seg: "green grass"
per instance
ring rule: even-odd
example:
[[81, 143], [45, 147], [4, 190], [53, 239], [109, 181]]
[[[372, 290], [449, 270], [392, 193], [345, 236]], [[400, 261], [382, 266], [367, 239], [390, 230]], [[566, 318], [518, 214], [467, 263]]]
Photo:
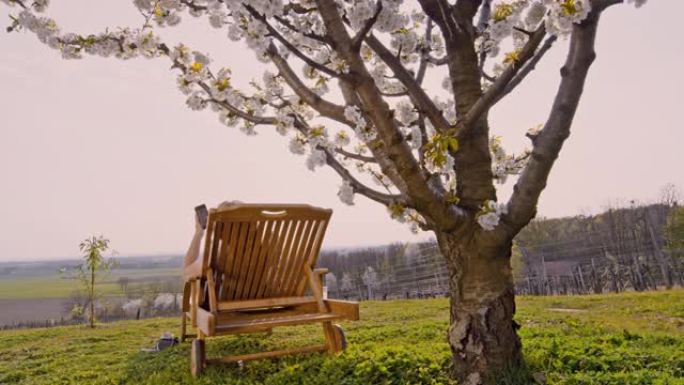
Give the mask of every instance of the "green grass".
[[[0, 279], [0, 299], [33, 299], [56, 298], [68, 298], [73, 291], [81, 287], [80, 282], [75, 279], [68, 279], [60, 278], [56, 271], [53, 275], [29, 276], [6, 278]], [[101, 276], [101, 282], [97, 284], [98, 292], [104, 295], [118, 295], [123, 294], [119, 286], [116, 282], [119, 277], [125, 276], [132, 280], [151, 281], [149, 280], [158, 277], [168, 277], [177, 276], [180, 282], [180, 269], [176, 268], [149, 268], [151, 269], [131, 270], [115, 270], [110, 274]], [[130, 287], [136, 284], [131, 282]]]
[[[0, 299], [35, 299], [58, 298], [66, 298], [81, 286], [77, 280], [46, 277], [41, 278], [31, 277], [32, 278], [10, 279], [5, 279], [0, 282]], [[98, 291], [103, 294], [120, 294], [121, 290], [115, 282], [97, 284]]]
[[[343, 354], [333, 357], [315, 354], [294, 356], [281, 359], [250, 362], [241, 369], [236, 366], [210, 366], [199, 380], [193, 380], [189, 373], [189, 344], [185, 343], [158, 354], [141, 353], [139, 348], [151, 346], [162, 331], [178, 331], [177, 319], [157, 319], [106, 324], [92, 330], [82, 327], [65, 327], [46, 329], [0, 332], [0, 384], [346, 384], [448, 384], [447, 373], [451, 356], [445, 340], [449, 303], [444, 299], [361, 303], [361, 322], [344, 323], [350, 346]], [[640, 384], [684, 385], [684, 289], [667, 292], [573, 297], [519, 298], [517, 319], [520, 324], [526, 359], [531, 371], [545, 373], [549, 384], [586, 385], [615, 384]], [[208, 339], [208, 356], [236, 354], [301, 345], [321, 341], [320, 326], [275, 329], [272, 336], [254, 335]], [[579, 312], [566, 312], [552, 309], [583, 309]]]

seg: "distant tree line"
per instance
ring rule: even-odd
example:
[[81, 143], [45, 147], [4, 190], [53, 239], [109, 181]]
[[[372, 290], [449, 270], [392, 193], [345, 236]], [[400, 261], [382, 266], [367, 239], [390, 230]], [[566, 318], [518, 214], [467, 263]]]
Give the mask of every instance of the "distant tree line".
[[632, 203], [629, 207], [611, 208], [601, 214], [590, 216], [581, 215], [568, 218], [533, 221], [516, 239], [521, 259], [522, 272], [516, 275], [516, 285], [519, 291], [526, 294], [573, 294], [655, 290], [684, 284], [684, 264], [682, 258], [682, 234], [678, 229], [684, 221], [681, 207], [674, 202], [638, 206]]
[[330, 273], [325, 277], [329, 296], [333, 297], [353, 299], [381, 299], [433, 297], [445, 295], [448, 291], [448, 278], [445, 265], [434, 241], [408, 244], [396, 243], [381, 247], [374, 247], [323, 252], [319, 259], [319, 265], [330, 269]]
[[[604, 212], [594, 215], [583, 215], [554, 219], [538, 219], [532, 222], [516, 237], [512, 260], [517, 293], [533, 295], [577, 294], [654, 290], [684, 285], [684, 208], [679, 205], [676, 190], [670, 185], [663, 190], [662, 199], [656, 204], [640, 205], [632, 202], [624, 207], [608, 207]], [[422, 298], [446, 295], [448, 291], [448, 272], [433, 241], [415, 244], [396, 243], [387, 246], [329, 251], [321, 255], [319, 264], [330, 269], [326, 282], [330, 297], [362, 299]]]

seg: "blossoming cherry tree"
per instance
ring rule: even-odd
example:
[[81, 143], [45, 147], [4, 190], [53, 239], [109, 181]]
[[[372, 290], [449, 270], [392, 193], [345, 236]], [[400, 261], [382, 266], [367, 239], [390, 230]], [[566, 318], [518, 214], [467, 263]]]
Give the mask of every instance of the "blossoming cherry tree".
[[[339, 200], [353, 206], [357, 194], [386, 206], [391, 216], [415, 229], [434, 232], [450, 273], [450, 323], [447, 336], [453, 355], [453, 376], [466, 384], [486, 383], [504, 368], [521, 364], [521, 346], [514, 320], [515, 305], [510, 265], [512, 238], [536, 215], [536, 205], [571, 126], [589, 68], [595, 58], [594, 45], [600, 13], [621, 0], [422, 0], [405, 2], [395, 0], [133, 0], [145, 20], [141, 28], [110, 28], [87, 36], [61, 31], [55, 21], [40, 14], [46, 11], [48, 0], [0, 0], [13, 9], [8, 31], [31, 31], [40, 41], [70, 60], [89, 55], [127, 59], [136, 57], [165, 58], [173, 64], [179, 90], [187, 96], [187, 106], [194, 110], [210, 110], [228, 127], [238, 126], [246, 135], [255, 135], [260, 127], [277, 130], [288, 143], [290, 152], [306, 157], [307, 168], [331, 167], [341, 178]], [[560, 72], [561, 80], [546, 122], [526, 132], [532, 148], [518, 155], [505, 152], [498, 137], [490, 137], [488, 112], [527, 78], [559, 37], [569, 40], [567, 58]], [[177, 26], [186, 14], [206, 20], [211, 28], [222, 29], [229, 39], [244, 42], [270, 69], [248, 89], [238, 89], [233, 83], [231, 69], [212, 63], [210, 56], [184, 45], [163, 43], [154, 30]], [[511, 198], [504, 202], [498, 201], [496, 187], [513, 174], [517, 179]], [[443, 77], [442, 88], [426, 89], [425, 78]], [[626, 0], [640, 7], [644, 0]]]

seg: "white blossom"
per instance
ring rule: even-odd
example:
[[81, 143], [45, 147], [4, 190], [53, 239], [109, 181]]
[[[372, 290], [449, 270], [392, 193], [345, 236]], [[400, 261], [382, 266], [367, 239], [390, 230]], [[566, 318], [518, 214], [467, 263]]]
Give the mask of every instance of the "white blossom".
[[549, 33], [556, 35], [565, 35], [572, 31], [572, 24], [577, 24], [583, 21], [588, 15], [591, 10], [591, 4], [589, 0], [545, 0], [547, 6], [549, 10], [548, 15], [545, 20], [546, 28]]
[[413, 104], [407, 100], [401, 100], [396, 106], [396, 112], [397, 112], [396, 116], [398, 121], [405, 125], [409, 125], [418, 119], [418, 114], [415, 110]]
[[305, 144], [303, 140], [299, 137], [292, 138], [289, 144], [289, 148], [292, 153], [297, 155], [301, 155], [305, 154], [306, 150]]
[[506, 214], [507, 212], [507, 205], [503, 204], [499, 204], [495, 201], [487, 200], [483, 205], [480, 211], [477, 216], [477, 222], [484, 230], [488, 231], [492, 231], [499, 223], [501, 215]]
[[245, 120], [242, 121], [243, 125], [240, 127], [240, 131], [244, 133], [245, 135], [252, 136], [257, 135], [257, 131], [256, 133], [254, 122], [253, 124], [252, 122]]
[[366, 21], [374, 15], [375, 11], [375, 5], [373, 1], [367, 0], [356, 0], [347, 7], [345, 11], [347, 17], [353, 30], [357, 30], [361, 29], [365, 25]]
[[412, 126], [411, 129], [410, 134], [411, 140], [410, 142], [411, 148], [415, 149], [419, 149], [422, 145], [422, 134], [420, 130], [419, 126]]
[[365, 142], [373, 140], [375, 138], [375, 134], [372, 130], [367, 127], [366, 122], [362, 114], [360, 109], [355, 106], [349, 105], [345, 107], [344, 114], [345, 118], [351, 122], [354, 126], [353, 127], [355, 132], [359, 138], [361, 140]]
[[326, 163], [326, 155], [324, 151], [316, 148], [312, 148], [310, 153], [306, 160], [306, 164], [310, 171], [314, 171], [318, 167], [324, 166]]
[[312, 129], [308, 132], [308, 136], [309, 144], [314, 148], [321, 147], [328, 148], [330, 145], [328, 141], [328, 135], [327, 128], [321, 125], [317, 126], [310, 128]]
[[340, 187], [337, 195], [342, 202], [348, 205], [354, 205], [354, 189], [349, 181], [345, 179]]
[[527, 135], [531, 136], [535, 136], [539, 135], [539, 134], [543, 128], [543, 124], [539, 124], [539, 125], [531, 127], [527, 130]]
[[294, 117], [289, 114], [285, 109], [279, 109], [276, 116], [277, 121], [276, 126], [276, 131], [281, 135], [286, 136], [289, 130], [293, 128], [294, 122]]
[[343, 147], [349, 144], [350, 140], [349, 136], [346, 131], [342, 130], [341, 130], [336, 133], [334, 141], [335, 146], [339, 147]]
[[193, 110], [197, 111], [206, 108], [207, 104], [204, 98], [204, 93], [200, 91], [199, 91], [192, 93], [186, 102], [187, 106]]
[[542, 1], [533, 1], [528, 8], [525, 17], [524, 21], [527, 29], [532, 30], [536, 29], [543, 20], [546, 14], [546, 7]]
[[490, 213], [483, 214], [477, 217], [477, 222], [484, 230], [491, 231], [498, 225], [499, 221], [499, 215], [493, 212], [488, 212]]
[[498, 183], [502, 184], [506, 182], [509, 175], [518, 175], [526, 165], [529, 157], [529, 151], [525, 151], [521, 156], [508, 155], [503, 148], [501, 144], [501, 138], [497, 136], [492, 136], [489, 143], [492, 162], [492, 171], [494, 179], [496, 179]]

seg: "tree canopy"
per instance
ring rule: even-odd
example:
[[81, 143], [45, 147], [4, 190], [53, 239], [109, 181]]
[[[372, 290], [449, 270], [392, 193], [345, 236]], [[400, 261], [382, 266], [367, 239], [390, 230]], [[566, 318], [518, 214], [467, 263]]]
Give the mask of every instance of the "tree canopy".
[[[468, 1], [422, 0], [416, 4], [395, 0], [284, 1], [280, 0], [226, 1], [222, 0], [133, 0], [142, 16], [140, 27], [120, 27], [86, 35], [62, 31], [55, 20], [40, 15], [48, 7], [48, 0], [1, 0], [6, 4], [20, 8], [7, 31], [28, 30], [68, 60], [90, 55], [123, 59], [167, 57], [178, 74], [178, 89], [187, 96], [187, 106], [194, 110], [212, 109], [222, 124], [239, 127], [246, 135], [255, 135], [259, 126], [269, 126], [287, 138], [291, 153], [306, 156], [306, 164], [311, 170], [327, 165], [336, 171], [342, 179], [338, 195], [342, 203], [353, 204], [356, 193], [387, 206], [391, 217], [410, 224], [414, 230], [453, 227], [465, 213], [475, 216], [482, 229], [493, 230], [510, 207], [498, 202], [494, 185], [526, 170], [523, 182], [529, 191], [512, 199], [510, 208], [522, 218], [511, 225], [517, 228], [530, 217], [553, 159], [530, 161], [533, 148], [517, 155], [505, 152], [499, 137], [488, 137], [487, 131], [476, 127], [490, 109], [524, 80], [560, 36], [570, 35], [577, 24], [619, 0], [534, 0]], [[251, 82], [251, 90], [234, 87], [232, 70], [212, 61], [211, 56], [180, 43], [174, 45], [160, 40], [154, 29], [177, 26], [186, 15], [206, 19], [211, 27], [226, 31], [228, 39], [244, 41], [260, 61], [271, 63], [273, 70], [266, 71], [261, 82]], [[558, 140], [536, 140], [546, 124], [530, 128], [527, 133], [540, 154], [558, 152]], [[443, 77], [443, 90], [426, 90], [422, 84], [427, 76]], [[571, 53], [589, 49], [586, 42], [571, 47]], [[645, 0], [627, 0], [639, 7]], [[555, 120], [553, 111], [546, 125]]]

